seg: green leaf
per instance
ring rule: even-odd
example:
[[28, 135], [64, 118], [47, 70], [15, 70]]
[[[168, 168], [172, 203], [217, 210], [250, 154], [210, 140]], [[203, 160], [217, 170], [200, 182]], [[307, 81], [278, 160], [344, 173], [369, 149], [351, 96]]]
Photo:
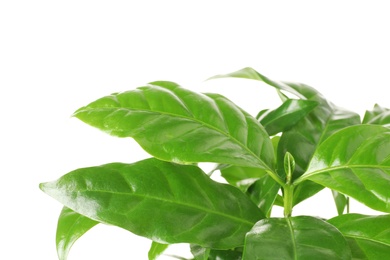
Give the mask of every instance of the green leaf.
[[[214, 76], [208, 79], [227, 78], [239, 78], [255, 80], [264, 82], [265, 83], [276, 88], [277, 90], [281, 90], [289, 92], [300, 98], [306, 99], [306, 98], [302, 93], [301, 89], [297, 89], [290, 86], [282, 82], [274, 81], [270, 79], [259, 73], [252, 68], [248, 67], [239, 70], [231, 73], [218, 75]], [[316, 92], [313, 88], [312, 91]]]
[[317, 106], [318, 102], [307, 100], [302, 100], [288, 99], [279, 107], [274, 110], [264, 113], [259, 114], [259, 118], [260, 123], [264, 126], [269, 135], [274, 135], [280, 132], [287, 130], [293, 126], [304, 117]]
[[349, 202], [349, 198], [344, 195], [334, 190], [332, 190], [332, 194], [334, 199], [338, 214], [338, 215], [342, 215], [347, 207], [347, 206]]
[[376, 103], [372, 111], [366, 111], [365, 115], [363, 119], [363, 124], [372, 124], [383, 125], [389, 127], [390, 125], [390, 109], [384, 108], [380, 106], [377, 104]]
[[[318, 106], [311, 111], [310, 113], [291, 128], [283, 133], [281, 137], [278, 149], [278, 168], [282, 169], [283, 158], [286, 152], [290, 152], [293, 156], [296, 163], [296, 167], [293, 175], [293, 179], [299, 178], [306, 170], [315, 151], [318, 146], [334, 133], [346, 127], [353, 125], [360, 124], [360, 117], [355, 113], [341, 109], [330, 103], [322, 97], [320, 93], [314, 94], [310, 87], [308, 92], [302, 92], [312, 100], [318, 102]], [[293, 205], [295, 205], [323, 189], [323, 186], [306, 180], [294, 189]], [[292, 83], [289, 83], [290, 86], [296, 86]]]
[[309, 179], [337, 191], [349, 196], [361, 202], [374, 209], [385, 212], [390, 212], [390, 194], [389, 190], [390, 184], [390, 129], [379, 125], [360, 125], [349, 127], [338, 132], [333, 135], [320, 145], [315, 153], [307, 171], [296, 183], [306, 179]]
[[242, 258], [242, 248], [240, 248], [229, 250], [218, 250], [206, 248], [204, 248], [198, 245], [191, 245], [191, 252], [194, 256], [194, 260], [241, 260]]
[[194, 258], [194, 260], [208, 260], [209, 258], [210, 252], [210, 248], [205, 248], [198, 245], [192, 244], [190, 246], [191, 253], [193, 254]]
[[98, 222], [77, 213], [67, 207], [63, 207], [59, 217], [57, 226], [56, 239], [57, 253], [60, 260], [66, 260], [69, 252], [74, 243], [83, 235], [89, 230], [93, 227], [98, 224]]
[[339, 260], [351, 259], [350, 251], [347, 242], [340, 232], [333, 226], [328, 223], [317, 218], [306, 216], [299, 216], [297, 217], [264, 219], [257, 222], [250, 232], [247, 233], [243, 255], [245, 260], [260, 260], [279, 259], [288, 260], [292, 259], [297, 260], [327, 260], [331, 259], [334, 260], [341, 259]]
[[268, 218], [270, 216], [272, 207], [276, 198], [278, 192], [281, 186], [273, 180], [269, 175], [266, 175], [261, 178], [255, 182], [248, 188], [247, 193], [253, 202], [258, 206], [261, 211], [265, 213]]
[[180, 163], [213, 162], [241, 166], [263, 168], [273, 172], [275, 160], [273, 149], [269, 136], [258, 121], [226, 98], [217, 94], [201, 94], [182, 88], [173, 82], [153, 82], [146, 86], [133, 90], [101, 98], [76, 111], [74, 116], [89, 124], [113, 135], [121, 137], [132, 137], [149, 153], [155, 157], [163, 160]]
[[40, 184], [42, 190], [76, 212], [94, 220], [124, 228], [136, 234], [164, 244], [183, 243], [192, 243], [217, 249], [227, 249], [243, 245], [245, 235], [257, 220], [264, 218], [263, 214], [250, 199], [238, 189], [229, 185], [218, 183], [212, 180], [199, 168], [195, 166], [170, 163], [151, 158], [132, 164], [115, 163], [75, 170], [65, 175], [56, 181]]
[[[247, 194], [258, 207], [268, 216], [270, 215], [273, 204], [281, 185], [277, 183], [277, 182], [262, 169], [233, 166], [230, 166], [232, 167], [221, 168], [221, 173], [224, 178], [231, 184], [238, 187]], [[276, 136], [271, 139], [275, 152], [276, 151], [280, 137]]]
[[373, 216], [369, 216], [358, 214], [344, 214], [346, 215], [339, 216], [329, 220], [328, 222], [338, 228], [342, 234], [346, 237], [351, 248], [353, 259], [388, 259], [390, 255], [390, 215]]
[[153, 241], [151, 245], [151, 247], [148, 253], [148, 259], [151, 260], [155, 260], [168, 248], [169, 244], [163, 244]]
[[221, 175], [228, 183], [239, 188], [243, 191], [245, 192], [248, 188], [251, 185], [256, 181], [261, 178], [265, 176], [268, 176], [265, 170], [257, 168], [245, 167], [234, 166], [230, 166], [222, 169], [220, 169]]
[[[339, 130], [352, 125], [360, 124], [360, 118], [358, 114], [339, 108], [328, 101], [315, 89], [305, 84], [297, 83], [275, 81], [268, 78], [249, 67], [235, 72], [223, 75], [218, 75], [211, 78], [221, 78], [232, 77], [250, 79], [264, 82], [280, 91], [286, 91], [304, 100], [314, 101], [318, 104], [311, 112], [291, 128], [283, 133], [278, 148], [278, 154], [277, 159], [279, 172], [283, 167], [283, 159], [286, 152], [290, 152], [294, 157], [296, 164], [296, 169], [294, 173], [294, 179], [299, 178], [306, 170], [316, 148], [321, 143], [334, 133]], [[316, 183], [307, 180], [296, 187], [294, 193], [293, 204], [295, 205], [320, 191], [324, 187]], [[278, 173], [283, 176], [283, 171]]]

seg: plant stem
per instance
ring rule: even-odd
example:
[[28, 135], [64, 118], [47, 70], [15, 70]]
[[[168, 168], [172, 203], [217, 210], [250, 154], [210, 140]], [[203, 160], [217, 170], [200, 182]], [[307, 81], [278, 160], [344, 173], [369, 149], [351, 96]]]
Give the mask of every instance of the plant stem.
[[283, 196], [284, 200], [284, 216], [287, 217], [291, 217], [293, 205], [293, 196], [294, 186], [288, 183], [284, 185], [284, 192]]

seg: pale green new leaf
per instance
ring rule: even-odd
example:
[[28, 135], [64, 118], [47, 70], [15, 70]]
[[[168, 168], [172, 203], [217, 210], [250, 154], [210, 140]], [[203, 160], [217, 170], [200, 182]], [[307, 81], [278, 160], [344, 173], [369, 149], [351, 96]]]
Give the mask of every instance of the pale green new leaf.
[[112, 95], [99, 99], [76, 111], [74, 116], [89, 124], [113, 135], [121, 137], [132, 137], [149, 153], [155, 157], [163, 160], [180, 163], [212, 162], [250, 167], [263, 168], [273, 172], [275, 162], [274, 153], [269, 136], [257, 120], [245, 112], [225, 97], [217, 94], [201, 94], [182, 88], [175, 83], [162, 81], [152, 83], [134, 90]]
[[358, 214], [345, 214], [328, 220], [328, 222], [338, 228], [347, 240], [351, 248], [353, 259], [360, 260], [373, 259], [388, 259], [390, 255], [390, 215], [369, 216]]
[[282, 260], [344, 260], [351, 259], [351, 255], [350, 250], [346, 241], [342, 234], [335, 227], [320, 219], [308, 216], [300, 216], [296, 217], [263, 219], [256, 223], [252, 230], [247, 233], [245, 241], [244, 254], [244, 260], [271, 260], [269, 259]]
[[389, 190], [390, 184], [390, 129], [379, 125], [360, 125], [348, 127], [336, 133], [323, 142], [318, 148], [315, 153], [307, 171], [300, 179], [296, 180], [296, 184], [304, 180], [308, 179], [313, 181], [349, 196], [359, 201], [376, 210], [386, 212], [390, 212], [390, 194]]
[[76, 212], [96, 221], [113, 225], [126, 229], [136, 234], [164, 244], [183, 243], [192, 243], [207, 247], [219, 249], [227, 249], [243, 245], [245, 235], [257, 220], [264, 218], [264, 215], [248, 197], [235, 187], [213, 181], [199, 167], [188, 165], [180, 165], [151, 158], [132, 164], [115, 163], [75, 170], [65, 175], [56, 181], [40, 184], [42, 190]]
[[82, 215], [81, 215], [66, 207], [63, 207], [58, 220], [56, 236], [56, 241], [57, 253], [60, 260], [66, 260], [69, 252], [74, 243], [83, 235], [89, 230], [100, 222], [96, 221]]

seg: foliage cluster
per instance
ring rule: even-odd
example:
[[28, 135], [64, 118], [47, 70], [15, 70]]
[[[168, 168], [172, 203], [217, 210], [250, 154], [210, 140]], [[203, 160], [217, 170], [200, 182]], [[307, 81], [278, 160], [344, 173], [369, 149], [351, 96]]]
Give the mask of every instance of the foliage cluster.
[[[173, 82], [157, 81], [127, 92], [113, 94], [99, 99], [75, 111], [74, 116], [92, 126], [117, 137], [132, 137], [153, 157], [132, 164], [116, 163], [74, 170], [55, 181], [40, 184], [41, 189], [64, 205], [58, 221], [57, 236], [57, 250], [60, 259], [65, 260], [71, 247], [75, 241], [98, 223], [114, 225], [152, 240], [148, 259], [155, 259], [172, 243], [189, 243], [195, 260], [220, 259], [327, 259], [389, 259], [390, 253], [390, 110], [377, 105], [365, 114], [362, 120], [358, 114], [338, 107], [324, 98], [318, 91], [304, 84], [272, 81], [249, 67], [235, 72], [212, 78], [235, 77], [261, 81], [275, 88], [282, 102], [278, 108], [261, 110], [255, 118], [220, 94], [200, 94], [181, 87]], [[293, 207], [325, 188], [331, 189], [339, 215], [330, 220], [311, 216], [292, 216]], [[385, 214], [373, 216], [348, 213], [349, 197]], [[202, 162], [216, 163], [215, 171], [219, 171], [228, 184], [217, 183], [197, 165]], [[284, 207], [284, 217], [278, 218], [271, 217], [272, 207]]]

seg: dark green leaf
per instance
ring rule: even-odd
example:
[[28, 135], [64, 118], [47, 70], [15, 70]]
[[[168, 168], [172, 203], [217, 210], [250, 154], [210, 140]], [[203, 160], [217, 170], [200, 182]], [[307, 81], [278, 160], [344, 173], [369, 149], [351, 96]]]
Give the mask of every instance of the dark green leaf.
[[[280, 188], [280, 184], [279, 184], [270, 176], [266, 174], [264, 170], [251, 168], [241, 167], [235, 166], [231, 168], [222, 168], [221, 171], [223, 177], [230, 183], [238, 187], [242, 190], [247, 192], [247, 194], [258, 207], [268, 216], [270, 215], [273, 204], [276, 196]], [[278, 136], [274, 136], [271, 141], [273, 145], [275, 151], [276, 151], [280, 137]]]
[[101, 98], [76, 111], [74, 115], [83, 121], [113, 135], [121, 137], [132, 137], [149, 153], [159, 159], [180, 163], [213, 162], [250, 167], [264, 168], [273, 171], [275, 158], [271, 142], [267, 133], [257, 120], [245, 112], [223, 96], [216, 94], [199, 94], [183, 88], [172, 82], [153, 82], [146, 86], [130, 91]]
[[344, 214], [346, 215], [339, 216], [329, 220], [328, 222], [338, 228], [342, 234], [346, 237], [350, 245], [353, 257], [353, 259], [388, 259], [390, 255], [390, 215], [374, 216], [369, 216], [357, 214]]
[[380, 106], [377, 104], [376, 103], [372, 111], [366, 111], [363, 121], [364, 124], [375, 124], [379, 125], [390, 126], [390, 109], [384, 108]]
[[269, 135], [274, 135], [278, 133], [289, 129], [293, 126], [304, 117], [317, 106], [318, 102], [307, 100], [302, 100], [288, 99], [278, 108], [267, 113], [261, 113], [258, 118], [260, 122], [265, 128]]
[[338, 215], [342, 215], [347, 207], [347, 206], [349, 202], [349, 198], [344, 195], [334, 190], [332, 190], [332, 194], [334, 199], [338, 214]]
[[61, 212], [58, 220], [56, 236], [57, 253], [60, 260], [66, 260], [69, 252], [74, 243], [83, 235], [89, 230], [93, 227], [98, 224], [98, 222], [79, 214], [68, 208], [64, 207]]
[[283, 197], [282, 196], [278, 194], [275, 199], [274, 205], [278, 206], [283, 207], [284, 205]]
[[42, 190], [76, 212], [97, 221], [118, 226], [157, 242], [170, 244], [175, 243], [192, 243], [207, 247], [219, 249], [227, 249], [243, 245], [245, 235], [257, 220], [264, 218], [263, 214], [249, 198], [236, 188], [229, 185], [214, 182], [196, 166], [186, 165], [181, 165], [165, 162], [152, 158], [132, 164], [115, 163], [94, 167], [79, 169], [66, 174], [57, 181], [41, 184]]
[[[352, 125], [360, 124], [360, 117], [356, 114], [339, 108], [328, 102], [318, 93], [314, 95], [310, 88], [308, 93], [302, 92], [312, 100], [318, 102], [318, 106], [310, 113], [290, 129], [286, 131], [282, 134], [278, 149], [278, 168], [282, 169], [282, 160], [286, 152], [290, 152], [294, 157], [296, 164], [296, 169], [293, 175], [294, 180], [298, 178], [305, 172], [312, 157], [317, 147], [332, 134], [339, 130]], [[295, 188], [293, 200], [293, 204], [295, 205], [323, 189], [323, 186], [309, 181], [305, 181]], [[289, 83], [290, 86], [296, 86], [292, 83]]]
[[151, 245], [151, 247], [148, 253], [148, 259], [151, 260], [155, 260], [167, 249], [169, 245], [167, 244], [163, 244], [153, 241]]
[[342, 260], [351, 259], [350, 251], [347, 242], [340, 232], [333, 226], [317, 218], [306, 216], [300, 216], [288, 218], [278, 218], [264, 219], [255, 224], [251, 231], [247, 233], [243, 255], [245, 260], [268, 260], [272, 259], [295, 260], [331, 260]]
[[361, 202], [374, 209], [385, 212], [390, 212], [390, 194], [389, 190], [390, 184], [390, 129], [379, 125], [360, 125], [348, 127], [336, 133], [319, 146], [315, 153], [307, 171], [297, 182], [308, 179], [313, 181], [349, 196]]
[[247, 193], [252, 200], [266, 215], [268, 217], [270, 216], [272, 207], [276, 198], [278, 192], [281, 186], [273, 180], [269, 175], [266, 175], [261, 178], [255, 182], [248, 188]]

